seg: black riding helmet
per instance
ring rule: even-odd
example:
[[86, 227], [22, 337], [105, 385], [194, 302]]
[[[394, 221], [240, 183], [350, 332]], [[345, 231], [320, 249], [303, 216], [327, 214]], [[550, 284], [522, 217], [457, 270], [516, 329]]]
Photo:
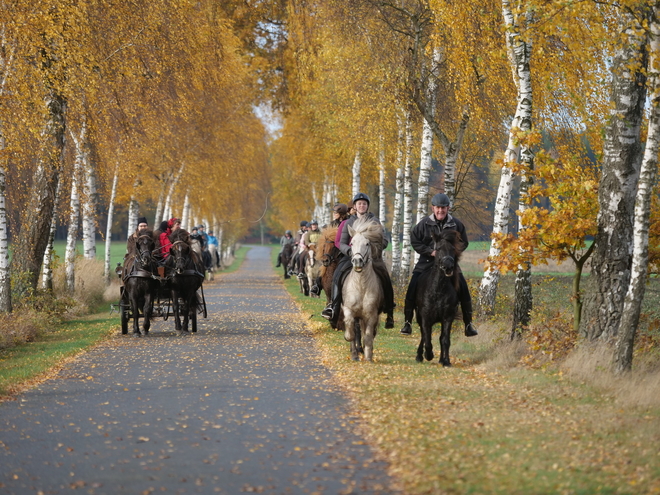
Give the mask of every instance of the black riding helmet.
[[359, 200], [363, 200], [370, 204], [370, 200], [369, 196], [364, 193], [360, 192], [358, 193], [357, 193], [353, 199], [353, 204], [354, 204]]
[[431, 202], [433, 206], [440, 207], [446, 207], [450, 206], [450, 202], [449, 198], [446, 194], [442, 193], [438, 193], [433, 196], [433, 197]]
[[304, 221], [304, 220], [300, 222], [300, 227], [307, 227], [308, 225], [307, 221]]

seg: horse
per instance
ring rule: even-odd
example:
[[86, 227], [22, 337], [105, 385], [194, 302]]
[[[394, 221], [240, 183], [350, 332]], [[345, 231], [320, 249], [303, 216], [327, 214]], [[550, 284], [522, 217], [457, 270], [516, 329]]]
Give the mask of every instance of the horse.
[[313, 244], [308, 247], [308, 251], [304, 254], [306, 255], [304, 267], [307, 278], [307, 286], [311, 287], [315, 284], [320, 272], [322, 266], [321, 262], [316, 255], [317, 244]]
[[439, 363], [446, 367], [451, 366], [449, 355], [451, 326], [457, 312], [459, 283], [458, 273], [456, 269], [461, 255], [461, 237], [458, 232], [450, 230], [439, 233], [432, 233], [433, 249], [436, 253], [431, 269], [421, 275], [418, 282], [415, 311], [417, 322], [421, 330], [421, 338], [416, 357], [416, 362], [423, 362], [423, 355], [429, 362], [434, 356], [432, 346], [432, 328], [435, 323], [440, 322], [441, 326], [440, 342], [441, 352]]
[[377, 258], [382, 250], [383, 240], [383, 230], [381, 224], [368, 219], [358, 219], [352, 226], [347, 224], [348, 232], [351, 237], [351, 258], [352, 268], [346, 276], [342, 291], [342, 303], [343, 319], [345, 327], [344, 338], [351, 343], [351, 358], [355, 361], [359, 360], [357, 334], [355, 327], [358, 321], [362, 334], [365, 361], [373, 361], [373, 342], [376, 335], [379, 319], [380, 309], [384, 301], [384, 294], [379, 278], [374, 270], [372, 261]]
[[124, 264], [123, 274], [124, 282], [123, 295], [129, 301], [133, 317], [133, 335], [141, 336], [139, 325], [140, 308], [142, 309], [143, 323], [143, 334], [147, 335], [150, 329], [153, 307], [153, 303], [159, 283], [152, 276], [156, 269], [156, 263], [153, 256], [156, 244], [152, 230], [145, 230], [136, 240], [134, 253], [129, 255]]
[[321, 287], [324, 291], [326, 295], [326, 304], [330, 304], [331, 300], [332, 281], [334, 273], [339, 261], [340, 250], [335, 245], [335, 239], [338, 227], [329, 227], [322, 232], [321, 239], [321, 254], [320, 258], [322, 265], [320, 272], [321, 282]]
[[288, 266], [291, 260], [293, 255], [293, 251], [294, 247], [293, 244], [286, 243], [283, 248], [281, 255], [281, 265], [283, 266], [284, 276], [285, 280], [290, 278], [288, 271], [289, 270]]
[[[192, 331], [196, 333], [196, 320], [198, 304], [197, 292], [205, 278], [204, 272], [205, 268], [198, 254], [191, 248], [189, 235], [184, 229], [178, 229], [169, 236], [172, 245], [166, 263], [173, 275], [170, 281], [170, 287], [176, 332], [180, 334], [187, 333], [189, 319], [192, 319]], [[183, 324], [180, 316], [183, 312]]]

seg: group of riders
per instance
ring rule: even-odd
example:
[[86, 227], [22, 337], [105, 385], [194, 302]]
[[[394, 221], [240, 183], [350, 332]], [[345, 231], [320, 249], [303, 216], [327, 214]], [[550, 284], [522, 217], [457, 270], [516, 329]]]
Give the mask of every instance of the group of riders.
[[[411, 231], [411, 245], [419, 255], [419, 259], [415, 266], [406, 292], [404, 312], [404, 324], [399, 333], [409, 336], [412, 332], [412, 321], [415, 309], [419, 277], [432, 268], [435, 257], [433, 234], [437, 235], [446, 230], [457, 231], [460, 236], [463, 251], [469, 244], [464, 224], [460, 220], [449, 213], [450, 201], [446, 194], [438, 193], [432, 197], [432, 213], [418, 222]], [[370, 200], [366, 194], [360, 192], [347, 204], [336, 204], [333, 209], [333, 219], [329, 227], [338, 227], [334, 245], [340, 250], [340, 259], [333, 275], [331, 301], [322, 312], [322, 316], [330, 322], [334, 329], [337, 325], [341, 307], [343, 282], [351, 267], [351, 238], [347, 227], [352, 225], [356, 220], [364, 218], [382, 225], [379, 219], [369, 210]], [[304, 277], [304, 256], [300, 256], [311, 245], [317, 243], [321, 235], [317, 221], [308, 222], [302, 221], [295, 237], [289, 229], [280, 240], [281, 247], [277, 265], [281, 265], [281, 253], [288, 243], [294, 247], [295, 254], [288, 265], [289, 275]], [[382, 311], [386, 314], [385, 328], [394, 328], [393, 312], [395, 307], [393, 285], [382, 255], [373, 260], [373, 268], [381, 283], [385, 301]], [[466, 337], [474, 336], [479, 334], [472, 322], [473, 313], [471, 297], [465, 277], [457, 265], [459, 287], [458, 296], [461, 306]], [[321, 285], [319, 280], [309, 291], [319, 296]], [[383, 251], [387, 247], [388, 243], [383, 229]]]
[[[155, 260], [162, 264], [168, 258], [172, 244], [170, 237], [173, 233], [181, 228], [181, 222], [177, 217], [162, 221], [158, 229], [152, 232], [147, 221], [146, 217], [139, 217], [136, 229], [128, 238], [125, 259], [124, 278], [130, 275], [130, 267], [127, 262], [135, 257], [137, 240], [142, 235], [146, 234], [152, 236], [156, 244], [156, 248], [153, 254]], [[207, 272], [211, 273], [220, 265], [220, 261], [217, 238], [213, 235], [213, 231], [205, 232], [205, 225], [201, 224], [192, 228], [188, 236], [188, 241], [192, 250], [197, 253]]]

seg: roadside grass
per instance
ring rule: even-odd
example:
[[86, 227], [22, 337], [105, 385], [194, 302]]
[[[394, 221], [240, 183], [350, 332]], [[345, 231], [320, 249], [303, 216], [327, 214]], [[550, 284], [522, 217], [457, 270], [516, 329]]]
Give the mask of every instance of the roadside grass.
[[[321, 361], [332, 370], [338, 381], [348, 392], [356, 411], [362, 419], [359, 426], [369, 442], [390, 465], [390, 471], [400, 483], [404, 494], [523, 494], [660, 493], [660, 400], [630, 401], [613, 389], [601, 386], [588, 379], [565, 373], [560, 363], [526, 358], [541, 353], [525, 342], [510, 342], [508, 332], [511, 310], [512, 281], [505, 276], [498, 304], [498, 319], [478, 322], [479, 336], [468, 339], [462, 335], [462, 323], [457, 321], [452, 334], [452, 369], [438, 365], [438, 332], [434, 334], [435, 360], [419, 364], [414, 361], [420, 333], [415, 324], [412, 338], [401, 336], [398, 331], [402, 320], [401, 312], [395, 315], [396, 329], [384, 330], [382, 317], [374, 347], [374, 363], [352, 362], [349, 356], [349, 344], [319, 316], [326, 299], [305, 297], [299, 291], [297, 278], [283, 283], [299, 305], [303, 321], [317, 339]], [[570, 313], [570, 278], [540, 277], [535, 282], [535, 297], [548, 314]], [[623, 391], [633, 384], [625, 379], [618, 384]], [[657, 387], [641, 392], [657, 396]], [[593, 369], [593, 373], [608, 374], [603, 370]]]
[[[97, 302], [91, 310], [90, 314], [63, 321], [53, 321], [45, 331], [42, 327], [35, 335], [31, 336], [31, 341], [0, 350], [0, 401], [8, 398], [48, 378], [70, 359], [119, 333], [120, 319], [117, 314], [109, 315], [108, 302]], [[236, 250], [234, 261], [222, 273], [236, 271], [240, 266], [250, 248], [242, 247]], [[118, 285], [114, 285], [114, 291], [118, 294]]]

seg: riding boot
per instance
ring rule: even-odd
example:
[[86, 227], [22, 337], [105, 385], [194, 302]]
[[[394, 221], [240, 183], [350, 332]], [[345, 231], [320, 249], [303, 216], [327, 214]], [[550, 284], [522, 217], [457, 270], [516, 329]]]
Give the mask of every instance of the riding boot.
[[277, 258], [277, 262], [276, 267], [280, 267], [281, 265], [281, 253], [279, 253]]
[[465, 336], [470, 337], [478, 335], [478, 331], [472, 323], [472, 302], [467, 283], [462, 273], [459, 273], [459, 298], [461, 306], [461, 310], [463, 315], [463, 320], [465, 327]]
[[401, 334], [406, 335], [412, 335], [412, 327], [411, 327], [414, 310], [414, 305], [415, 304], [406, 299], [404, 310], [404, 318], [405, 322], [404, 325], [400, 331]]

